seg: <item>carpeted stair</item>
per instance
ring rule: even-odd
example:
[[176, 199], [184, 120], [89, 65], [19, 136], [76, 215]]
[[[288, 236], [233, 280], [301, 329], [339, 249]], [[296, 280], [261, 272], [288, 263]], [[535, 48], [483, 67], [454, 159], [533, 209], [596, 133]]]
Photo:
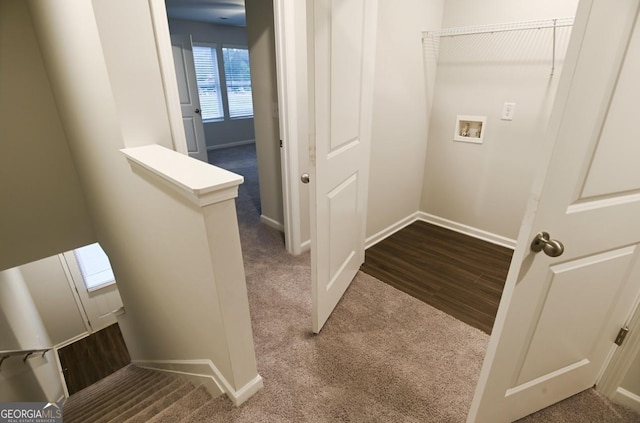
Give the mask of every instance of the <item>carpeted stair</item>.
[[65, 423], [89, 422], [93, 423], [122, 422], [130, 423], [191, 422], [200, 420], [198, 411], [205, 406], [220, 401], [229, 401], [224, 397], [213, 398], [203, 386], [196, 387], [190, 382], [168, 373], [158, 372], [140, 368], [133, 365], [129, 365], [95, 384], [71, 396], [65, 404], [63, 419]]

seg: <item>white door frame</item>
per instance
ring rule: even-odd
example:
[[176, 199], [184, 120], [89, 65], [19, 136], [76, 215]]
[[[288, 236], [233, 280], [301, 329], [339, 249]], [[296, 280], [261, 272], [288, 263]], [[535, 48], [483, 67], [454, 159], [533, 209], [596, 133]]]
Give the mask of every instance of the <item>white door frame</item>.
[[164, 0], [148, 0], [150, 9], [156, 47], [166, 103], [168, 117], [172, 138], [174, 150], [183, 154], [188, 155], [187, 143], [182, 118], [182, 114], [178, 89], [176, 71], [174, 66], [171, 39], [168, 24], [168, 19]]
[[596, 384], [596, 390], [605, 396], [613, 400], [627, 373], [636, 358], [640, 353], [640, 303], [636, 302], [634, 310], [627, 323], [630, 332], [621, 346], [617, 348]]
[[276, 61], [281, 149], [281, 169], [283, 185], [283, 202], [285, 243], [288, 252], [297, 256], [310, 246], [302, 237], [302, 227], [300, 184], [300, 175], [309, 169], [300, 169], [299, 156], [299, 140], [309, 136], [308, 87], [306, 30], [306, 1], [294, 0], [273, 0], [274, 6]]

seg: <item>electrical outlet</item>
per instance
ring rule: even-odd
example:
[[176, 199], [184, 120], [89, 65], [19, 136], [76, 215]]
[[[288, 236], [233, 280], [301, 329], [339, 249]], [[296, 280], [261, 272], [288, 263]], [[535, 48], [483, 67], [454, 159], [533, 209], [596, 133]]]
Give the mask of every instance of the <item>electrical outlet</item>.
[[505, 102], [503, 106], [502, 114], [501, 119], [502, 120], [512, 121], [516, 104], [517, 103], [509, 102]]

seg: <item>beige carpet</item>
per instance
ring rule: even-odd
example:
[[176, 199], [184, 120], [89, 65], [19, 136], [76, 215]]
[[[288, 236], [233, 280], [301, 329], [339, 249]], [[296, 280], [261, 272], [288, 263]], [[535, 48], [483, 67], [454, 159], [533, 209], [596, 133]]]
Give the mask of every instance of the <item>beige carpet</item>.
[[[161, 414], [169, 417], [154, 417], [149, 421], [217, 422], [465, 422], [488, 341], [487, 335], [361, 272], [346, 293], [320, 335], [311, 334], [311, 299], [309, 254], [294, 258], [284, 251], [282, 234], [259, 223], [259, 215], [256, 208], [257, 180], [251, 168], [244, 165], [233, 170], [247, 177], [248, 183], [237, 202], [259, 373], [264, 379], [264, 388], [237, 409], [225, 396], [214, 399], [202, 398], [197, 402], [178, 399], [175, 407], [160, 397], [152, 407], [168, 406]], [[639, 422], [639, 416], [607, 402], [593, 391], [589, 391], [523, 420], [527, 423], [536, 422], [580, 423]], [[140, 398], [154, 396], [152, 389]], [[191, 393], [194, 387], [181, 388]], [[138, 371], [127, 367], [128, 372]]]
[[[319, 336], [311, 333], [311, 300], [309, 256], [293, 257], [284, 252], [282, 235], [259, 223], [257, 174], [247, 157], [230, 164], [230, 169], [244, 175], [247, 181], [237, 203], [259, 372], [264, 378], [265, 388], [239, 409], [234, 409], [228, 401], [216, 401], [201, 411], [209, 410], [211, 421], [265, 422], [284, 421], [290, 422], [323, 421], [465, 422], [488, 341], [487, 335], [363, 273], [359, 274]], [[588, 391], [528, 418], [527, 422], [640, 422], [639, 416], [621, 407], [612, 405], [593, 391]]]

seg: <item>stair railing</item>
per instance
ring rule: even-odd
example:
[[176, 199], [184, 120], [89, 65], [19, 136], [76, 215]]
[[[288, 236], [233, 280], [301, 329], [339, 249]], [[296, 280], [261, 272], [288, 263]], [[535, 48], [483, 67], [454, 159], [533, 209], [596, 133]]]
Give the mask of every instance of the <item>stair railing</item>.
[[8, 358], [13, 356], [17, 356], [24, 355], [23, 362], [25, 364], [28, 359], [35, 354], [41, 354], [42, 357], [44, 357], [46, 353], [52, 349], [51, 347], [46, 347], [48, 348], [30, 349], [14, 350], [10, 350], [0, 351], [0, 370], [1, 372], [3, 362]]

